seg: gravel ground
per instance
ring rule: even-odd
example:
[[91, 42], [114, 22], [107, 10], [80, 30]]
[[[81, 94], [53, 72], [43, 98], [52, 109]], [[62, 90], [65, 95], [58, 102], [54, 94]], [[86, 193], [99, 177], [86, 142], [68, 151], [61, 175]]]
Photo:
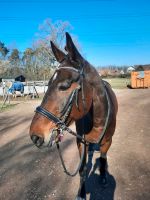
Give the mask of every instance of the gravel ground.
[[[26, 101], [19, 104], [13, 109], [0, 113], [0, 200], [73, 200], [78, 190], [79, 178], [78, 174], [75, 178], [71, 178], [64, 174], [56, 148], [49, 149], [44, 151], [37, 149], [32, 143], [28, 135], [30, 122], [33, 116], [35, 107], [41, 102], [38, 101]], [[115, 134], [113, 138], [113, 143], [108, 153], [108, 159], [109, 183], [108, 187], [104, 188], [100, 186], [99, 182], [98, 159], [99, 155], [98, 153], [90, 154], [88, 160], [88, 166], [90, 172], [86, 182], [87, 199], [94, 200], [150, 200], [150, 156], [149, 152], [150, 130], [150, 89], [141, 90], [115, 90], [119, 104], [119, 111], [117, 119], [117, 126]], [[79, 160], [75, 139], [70, 136], [66, 136], [61, 146], [66, 164], [71, 171], [74, 170]]]

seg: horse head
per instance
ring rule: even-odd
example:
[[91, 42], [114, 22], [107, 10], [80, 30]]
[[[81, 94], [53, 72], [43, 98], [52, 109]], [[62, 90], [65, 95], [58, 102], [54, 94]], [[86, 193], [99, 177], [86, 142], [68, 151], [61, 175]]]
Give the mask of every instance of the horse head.
[[48, 84], [48, 88], [40, 106], [37, 108], [30, 127], [30, 136], [34, 144], [38, 147], [52, 146], [54, 142], [53, 135], [54, 131], [57, 127], [57, 120], [61, 120], [68, 126], [75, 121], [83, 117], [90, 109], [92, 102], [92, 87], [88, 80], [89, 79], [87, 71], [88, 71], [87, 66], [86, 68], [87, 63], [81, 55], [74, 44], [70, 35], [66, 32], [66, 45], [65, 50], [67, 51], [67, 55], [62, 51], [51, 41], [51, 45], [52, 51], [57, 61], [60, 63], [58, 68], [55, 71]]

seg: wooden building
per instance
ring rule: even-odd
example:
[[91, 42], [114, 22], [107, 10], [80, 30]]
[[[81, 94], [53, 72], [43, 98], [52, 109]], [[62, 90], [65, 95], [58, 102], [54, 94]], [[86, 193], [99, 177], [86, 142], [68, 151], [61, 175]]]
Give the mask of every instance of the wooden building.
[[135, 71], [132, 71], [131, 74], [131, 88], [149, 88], [150, 86], [150, 65], [136, 65], [135, 67]]

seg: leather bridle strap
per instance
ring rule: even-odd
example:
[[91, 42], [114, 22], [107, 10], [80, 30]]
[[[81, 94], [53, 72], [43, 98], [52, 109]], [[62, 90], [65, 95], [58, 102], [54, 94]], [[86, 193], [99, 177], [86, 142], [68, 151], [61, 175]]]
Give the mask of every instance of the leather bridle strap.
[[104, 85], [106, 98], [107, 102], [107, 114], [104, 126], [99, 138], [97, 143], [100, 144], [101, 144], [102, 141], [104, 137], [105, 133], [107, 129], [110, 116], [111, 109], [110, 111], [111, 104], [109, 96], [107, 91], [106, 84], [103, 80], [103, 83]]
[[59, 117], [56, 116], [52, 113], [41, 106], [38, 106], [35, 111], [36, 112], [42, 115], [51, 121], [53, 121], [57, 126], [61, 127], [65, 127], [67, 122], [67, 120], [72, 108], [74, 100], [75, 100], [74, 98], [80, 89], [80, 87], [78, 87], [72, 91], [68, 99], [68, 100], [67, 104], [66, 104], [61, 112], [61, 116]]
[[52, 121], [56, 124], [62, 124], [63, 126], [63, 122], [53, 114], [40, 106], [39, 105], [36, 109], [36, 112], [42, 115], [48, 119]]
[[66, 125], [66, 124], [54, 115], [45, 109], [39, 106], [39, 107], [36, 108], [36, 112], [44, 116], [55, 123], [57, 126], [63, 130], [64, 130], [71, 134], [75, 136], [79, 139], [80, 139], [82, 143], [88, 145], [88, 141], [87, 141], [80, 136], [81, 135], [75, 134], [77, 133], [73, 131], [67, 126]]

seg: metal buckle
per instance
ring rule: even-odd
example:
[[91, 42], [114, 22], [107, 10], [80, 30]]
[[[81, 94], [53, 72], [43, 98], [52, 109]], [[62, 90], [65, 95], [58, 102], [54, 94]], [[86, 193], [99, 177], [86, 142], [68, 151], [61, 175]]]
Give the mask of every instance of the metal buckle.
[[55, 142], [58, 143], [62, 141], [64, 134], [62, 129], [58, 128], [57, 130], [56, 128], [57, 134], [57, 135], [55, 139]]
[[50, 137], [49, 145], [50, 147], [54, 145], [55, 144], [57, 144], [62, 141], [64, 134], [62, 129], [60, 128], [56, 128], [52, 129]]

